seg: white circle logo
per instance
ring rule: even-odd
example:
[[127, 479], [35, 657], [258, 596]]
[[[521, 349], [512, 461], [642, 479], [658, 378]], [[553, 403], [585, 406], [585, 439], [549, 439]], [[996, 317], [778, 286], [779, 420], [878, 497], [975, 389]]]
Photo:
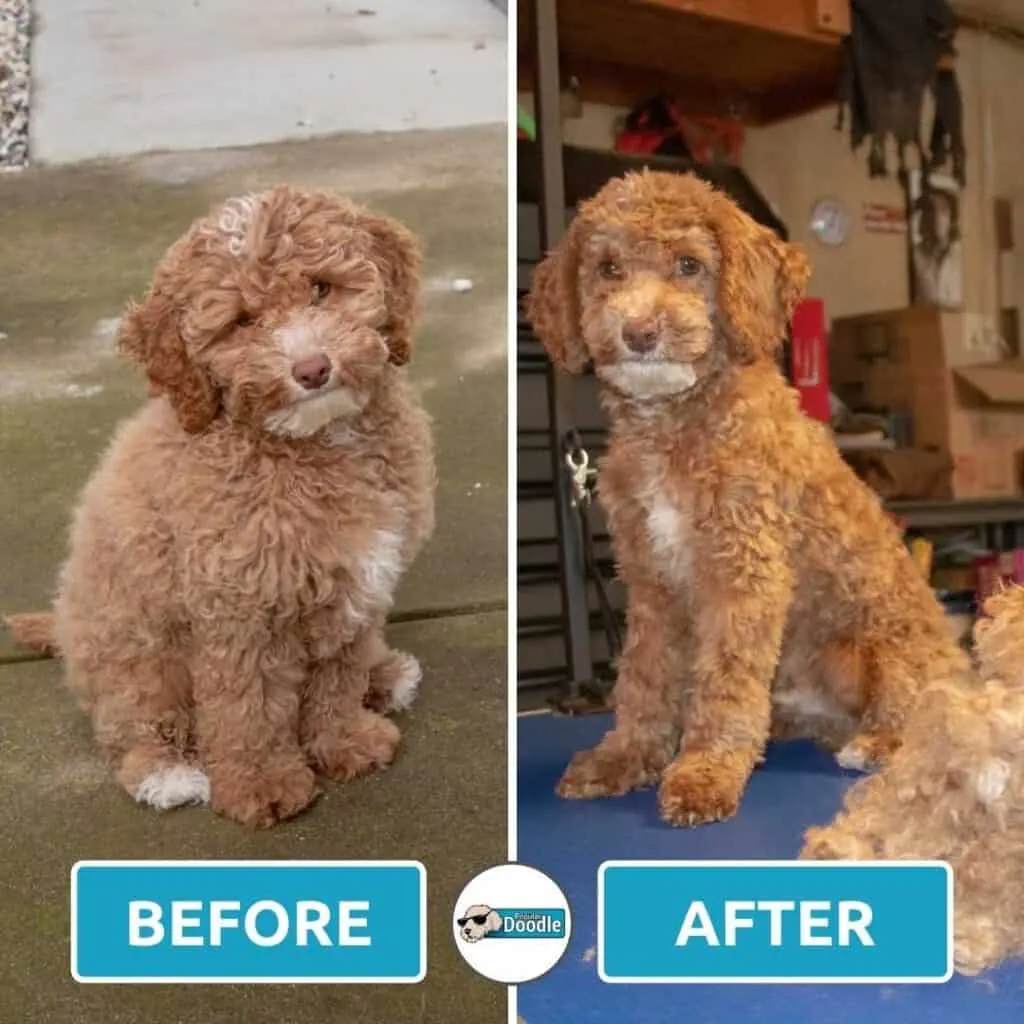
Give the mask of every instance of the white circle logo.
[[507, 864], [491, 868], [473, 878], [462, 891], [453, 910], [452, 926], [456, 946], [469, 965], [486, 978], [504, 984], [519, 984], [539, 978], [556, 965], [566, 951], [571, 933], [571, 914], [565, 895], [557, 884], [542, 872], [522, 864]]

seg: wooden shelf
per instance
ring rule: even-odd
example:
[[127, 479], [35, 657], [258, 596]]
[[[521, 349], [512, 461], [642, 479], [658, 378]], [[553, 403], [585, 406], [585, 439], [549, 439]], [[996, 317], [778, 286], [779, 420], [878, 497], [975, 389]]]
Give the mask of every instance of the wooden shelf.
[[1003, 499], [973, 499], [942, 501], [895, 501], [886, 503], [887, 510], [903, 519], [909, 528], [918, 529], [977, 526], [1024, 523], [1024, 499], [1007, 498]]
[[[839, 46], [842, 35], [849, 30], [849, 0], [569, 0], [558, 0], [558, 22], [562, 83], [575, 79], [582, 99], [626, 106], [663, 91], [678, 99], [688, 114], [736, 116], [751, 125], [764, 125], [828, 104], [836, 99], [840, 64]], [[519, 0], [519, 82], [522, 89], [532, 88], [533, 70], [531, 4]]]

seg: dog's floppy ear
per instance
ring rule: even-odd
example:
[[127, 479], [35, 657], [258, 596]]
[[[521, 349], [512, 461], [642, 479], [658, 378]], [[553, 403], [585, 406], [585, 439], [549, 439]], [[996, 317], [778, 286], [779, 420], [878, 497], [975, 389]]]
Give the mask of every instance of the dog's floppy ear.
[[583, 230], [577, 218], [570, 226], [568, 232], [556, 248], [550, 251], [534, 271], [530, 291], [526, 300], [526, 313], [534, 330], [554, 364], [569, 373], [580, 373], [586, 364], [587, 356], [581, 333], [581, 305], [579, 293], [579, 264]]
[[118, 340], [119, 348], [143, 368], [149, 381], [151, 392], [166, 396], [183, 428], [190, 433], [200, 433], [211, 423], [220, 408], [218, 395], [207, 375], [189, 358], [181, 332], [180, 310], [173, 294], [167, 287], [155, 284], [141, 303], [130, 303], [122, 318]]
[[373, 261], [383, 278], [387, 311], [387, 320], [383, 330], [389, 348], [389, 361], [395, 365], [405, 365], [411, 358], [414, 327], [419, 313], [421, 253], [416, 237], [397, 221], [383, 215], [366, 214], [364, 222], [360, 226], [369, 232], [373, 241]]
[[486, 926], [488, 932], [492, 932], [500, 930], [502, 926], [501, 918], [496, 910], [491, 909], [487, 915]]
[[717, 197], [714, 209], [714, 224], [721, 252], [721, 259], [717, 303], [736, 355], [744, 362], [775, 357], [796, 307], [803, 296], [810, 272], [810, 264], [804, 252], [796, 246], [783, 241], [769, 229], [758, 224], [724, 195]]

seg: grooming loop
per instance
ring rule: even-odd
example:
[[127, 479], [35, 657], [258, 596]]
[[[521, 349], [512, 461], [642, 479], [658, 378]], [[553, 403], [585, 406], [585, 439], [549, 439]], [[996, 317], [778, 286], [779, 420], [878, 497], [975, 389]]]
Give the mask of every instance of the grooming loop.
[[597, 474], [597, 470], [590, 465], [590, 458], [588, 453], [581, 445], [569, 442], [565, 456], [565, 464], [571, 476], [574, 507], [586, 506], [590, 503]]
[[598, 601], [599, 611], [609, 652], [613, 661], [620, 655], [622, 647], [622, 636], [615, 610], [609, 596], [601, 564], [595, 546], [594, 534], [588, 511], [591, 503], [598, 473], [596, 468], [591, 465], [589, 453], [584, 447], [579, 432], [574, 427], [564, 435], [563, 446], [565, 463], [570, 476], [572, 495], [572, 506], [576, 512], [580, 538], [582, 543], [583, 560], [587, 581], [593, 584]]

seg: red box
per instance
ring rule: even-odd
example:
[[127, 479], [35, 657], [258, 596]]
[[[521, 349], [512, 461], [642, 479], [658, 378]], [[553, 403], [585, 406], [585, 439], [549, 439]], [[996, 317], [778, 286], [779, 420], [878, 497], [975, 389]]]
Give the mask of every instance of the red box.
[[1011, 551], [1000, 552], [977, 557], [973, 562], [976, 594], [979, 603], [998, 592], [1006, 585], [1024, 583], [1024, 549], [1018, 548]]
[[799, 304], [793, 316], [791, 327], [791, 363], [794, 387], [799, 391], [801, 408], [808, 416], [827, 424], [831, 421], [831, 408], [828, 369], [828, 342], [825, 321], [824, 302], [819, 299], [806, 299]]

